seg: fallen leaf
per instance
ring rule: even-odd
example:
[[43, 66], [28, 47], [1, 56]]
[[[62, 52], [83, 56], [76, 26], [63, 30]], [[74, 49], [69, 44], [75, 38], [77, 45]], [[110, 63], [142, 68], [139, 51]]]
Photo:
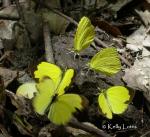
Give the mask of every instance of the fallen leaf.
[[18, 18], [19, 19], [18, 11], [17, 10], [16, 6], [9, 6], [7, 7], [6, 7], [1, 10], [0, 11], [0, 16], [4, 16], [7, 17], [7, 16], [16, 18], [17, 19]]
[[114, 4], [110, 4], [109, 7], [112, 11], [116, 12], [120, 10], [121, 8], [133, 0], [119, 0]]
[[150, 4], [150, 0], [146, 0], [149, 4]]
[[127, 38], [127, 42], [128, 44], [126, 45], [127, 49], [131, 49], [129, 50], [136, 52], [142, 50], [143, 50], [142, 54], [143, 58], [145, 56], [149, 56], [150, 54], [150, 52], [145, 48], [150, 48], [150, 36], [147, 32], [147, 29], [142, 25], [143, 26], [139, 26], [141, 27], [133, 33], [128, 37]]
[[142, 11], [140, 11], [136, 10], [136, 11], [139, 15], [144, 23], [147, 27], [150, 25], [150, 12], [148, 10]]
[[112, 25], [110, 25], [112, 24], [104, 20], [102, 20], [99, 18], [95, 18], [93, 21], [94, 25], [98, 26], [100, 28], [105, 31], [109, 34], [113, 35], [114, 37], [121, 36], [122, 35], [119, 29], [116, 27]]
[[4, 20], [0, 20], [0, 38], [5, 39], [13, 39], [13, 26], [15, 22], [15, 21]]
[[131, 68], [125, 70], [125, 74], [123, 78], [123, 79], [127, 84], [130, 87], [136, 90], [144, 91], [143, 92], [145, 97], [150, 103], [150, 58], [146, 57], [140, 60], [136, 60], [134, 64]]
[[32, 117], [34, 114], [31, 102], [31, 100], [27, 99], [24, 97], [18, 96], [14, 93], [8, 90], [5, 90], [6, 95], [10, 98], [12, 103], [17, 109], [15, 112], [17, 115], [21, 116]]
[[14, 71], [6, 68], [0, 67], [0, 77], [1, 75], [4, 81], [4, 86], [7, 87], [17, 76], [17, 71]]
[[65, 31], [70, 22], [61, 16], [53, 12], [46, 9], [44, 9], [40, 11], [43, 17], [45, 22], [48, 22], [51, 32], [55, 33], [56, 34], [65, 33]]

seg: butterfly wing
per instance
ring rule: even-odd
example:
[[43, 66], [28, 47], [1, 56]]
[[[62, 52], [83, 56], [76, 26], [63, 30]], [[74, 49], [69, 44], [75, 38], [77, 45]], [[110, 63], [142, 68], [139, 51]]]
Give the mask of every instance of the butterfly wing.
[[54, 83], [56, 86], [57, 88], [57, 84], [58, 85], [60, 81], [62, 76], [62, 72], [60, 68], [57, 66], [53, 64], [45, 62], [42, 62], [42, 63], [38, 65], [38, 70], [34, 72], [35, 78], [37, 78], [41, 80], [45, 77], [47, 77], [51, 78], [54, 82]]
[[101, 113], [106, 117], [110, 119], [112, 119], [112, 112], [106, 98], [103, 92], [102, 92], [99, 94], [98, 101]]
[[25, 83], [20, 86], [19, 87], [16, 92], [16, 95], [21, 96], [23, 96], [29, 99], [33, 98], [34, 97], [34, 93], [38, 92], [36, 88], [36, 83], [32, 82], [31, 83], [27, 82], [29, 83]]
[[121, 114], [127, 109], [130, 99], [129, 91], [124, 87], [122, 86], [115, 86], [110, 88], [106, 91], [107, 97], [107, 99], [111, 108], [112, 112], [115, 114]]
[[32, 102], [33, 107], [35, 111], [36, 112], [41, 115], [43, 115], [45, 112], [50, 103], [51, 103], [53, 95], [54, 95], [55, 87], [55, 86], [52, 80], [50, 79], [45, 79], [41, 81], [36, 85], [36, 86], [39, 92], [36, 95], [33, 99]]
[[67, 69], [69, 70], [65, 70], [67, 71], [65, 72], [62, 80], [59, 86], [58, 85], [57, 94], [60, 95], [64, 94], [65, 90], [65, 88], [69, 86], [71, 82], [71, 80], [74, 75], [74, 70], [72, 69]]
[[70, 121], [70, 118], [71, 120], [73, 114], [76, 110], [77, 109], [81, 110], [82, 108], [82, 100], [80, 96], [76, 94], [64, 94], [62, 95], [57, 97], [57, 98], [55, 102], [51, 104], [50, 109], [48, 116], [49, 120], [58, 125], [63, 125]]
[[112, 75], [116, 73], [121, 69], [121, 65], [118, 54], [116, 48], [106, 48], [104, 49], [103, 49], [94, 56], [91, 60], [89, 64], [89, 67], [94, 70], [98, 72], [104, 73], [104, 74], [108, 75]]
[[78, 52], [79, 52], [84, 49], [86, 48], [93, 42], [95, 34], [94, 27], [91, 23], [90, 20], [86, 17], [82, 17], [78, 25], [78, 27], [75, 35], [74, 42], [74, 50]]

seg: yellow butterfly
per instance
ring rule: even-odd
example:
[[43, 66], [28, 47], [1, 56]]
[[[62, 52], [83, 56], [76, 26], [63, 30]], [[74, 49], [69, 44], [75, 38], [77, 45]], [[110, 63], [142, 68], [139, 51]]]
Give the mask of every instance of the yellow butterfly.
[[107, 75], [112, 75], [118, 72], [119, 70], [120, 72], [121, 66], [121, 62], [120, 62], [118, 54], [116, 48], [110, 47], [111, 48], [107, 48], [103, 49], [96, 54], [90, 61], [88, 64], [90, 68], [91, 69], [96, 71], [99, 72], [103, 73]]
[[82, 17], [78, 25], [74, 40], [74, 51], [78, 52], [77, 53], [88, 47], [93, 41], [95, 36], [94, 26], [92, 25], [90, 20], [86, 17], [84, 17], [86, 16]]
[[[69, 69], [63, 74], [60, 68], [57, 66], [56, 65], [44, 62], [43, 62], [38, 66], [38, 70], [35, 73], [35, 77], [40, 79], [39, 83], [37, 85], [38, 92], [34, 98], [33, 99], [33, 105], [34, 109], [38, 114], [43, 115], [48, 112], [48, 118], [54, 123], [58, 125], [65, 124], [71, 119], [74, 112], [76, 112], [76, 109], [82, 110], [82, 100], [80, 96], [76, 94], [64, 94], [65, 92], [65, 88], [69, 86], [71, 82], [71, 80], [74, 74], [74, 70], [73, 69]], [[46, 72], [45, 70], [47, 70], [47, 74]]]
[[124, 88], [126, 87], [120, 86], [114, 86], [110, 88], [105, 91], [103, 91], [99, 94], [98, 101], [100, 109], [100, 110], [104, 116], [108, 118], [108, 119], [112, 119], [114, 113], [115, 114], [122, 114], [127, 108], [130, 101], [131, 97], [129, 93], [128, 89]]

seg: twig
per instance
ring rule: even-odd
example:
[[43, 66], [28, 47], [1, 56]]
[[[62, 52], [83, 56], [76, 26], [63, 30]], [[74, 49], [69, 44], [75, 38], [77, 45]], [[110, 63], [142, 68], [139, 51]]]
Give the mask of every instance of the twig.
[[93, 135], [95, 135], [99, 137], [112, 137], [112, 136], [99, 129], [93, 127], [88, 125], [86, 125], [77, 121], [78, 120], [73, 119], [73, 121], [71, 121], [70, 120], [69, 125], [75, 128], [78, 128], [90, 133]]
[[51, 36], [50, 34], [49, 27], [47, 23], [45, 23], [43, 28], [43, 32], [45, 45], [45, 50], [46, 58], [47, 62], [52, 63], [54, 63], [53, 51], [52, 46], [51, 39], [50, 35]]
[[11, 20], [15, 21], [21, 19], [17, 16], [9, 15], [5, 14], [7, 15], [3, 14], [4, 15], [0, 14], [0, 19], [7, 20]]
[[20, 5], [19, 0], [15, 0], [15, 1], [17, 8], [19, 16], [21, 19], [24, 25], [26, 24], [26, 23], [25, 19], [24, 14]]
[[[0, 126], [0, 130], [2, 133], [2, 137], [13, 137], [9, 135], [7, 131], [1, 123]], [[1, 135], [0, 134], [0, 136], [1, 136]]]
[[4, 56], [3, 54], [1, 58], [0, 56], [0, 62], [5, 59], [5, 58], [10, 57], [13, 52], [14, 51], [6, 51], [4, 54]]
[[147, 131], [147, 132], [140, 136], [141, 137], [146, 137], [149, 133], [150, 135], [150, 131]]
[[[78, 24], [78, 22], [71, 18], [72, 17], [67, 16], [59, 11], [55, 9], [54, 9], [48, 5], [45, 4], [45, 3], [38, 0], [34, 0], [35, 2], [43, 6], [48, 9], [61, 16], [68, 20], [72, 23], [77, 26]], [[102, 41], [96, 37], [95, 37], [94, 41], [101, 45], [103, 47], [107, 48], [108, 46]], [[131, 64], [127, 61], [129, 60], [127, 60], [122, 56], [120, 54], [120, 58], [127, 66], [131, 67]]]
[[0, 104], [4, 106], [6, 101], [6, 98], [4, 90], [5, 90], [4, 83], [2, 76], [0, 76]]
[[3, 0], [3, 7], [7, 7], [11, 4], [10, 0]]
[[17, 8], [19, 16], [24, 26], [26, 35], [27, 37], [28, 42], [29, 46], [30, 47], [31, 47], [31, 43], [30, 34], [26, 25], [27, 24], [25, 19], [23, 11], [20, 5], [19, 0], [15, 0], [15, 1]]
[[95, 0], [94, 9], [98, 8], [97, 7], [97, 0]]
[[38, 4], [39, 4], [44, 7], [50, 10], [59, 15], [68, 20], [72, 23], [76, 25], [77, 27], [78, 23], [79, 22], [77, 22], [73, 19], [71, 17], [67, 16], [59, 11], [55, 9], [48, 5], [47, 5], [43, 2], [39, 0], [33, 0]]
[[96, 43], [100, 44], [101, 45], [103, 46], [101, 47], [107, 48], [108, 46], [102, 41], [96, 37], [94, 38], [96, 39], [94, 39]]
[[119, 55], [120, 59], [129, 67], [131, 67], [132, 66], [130, 62], [123, 57], [124, 56]]

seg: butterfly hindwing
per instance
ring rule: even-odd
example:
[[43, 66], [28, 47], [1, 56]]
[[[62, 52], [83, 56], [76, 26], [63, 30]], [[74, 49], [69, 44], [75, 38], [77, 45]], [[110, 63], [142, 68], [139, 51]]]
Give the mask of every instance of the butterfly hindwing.
[[36, 85], [36, 86], [38, 90], [38, 92], [34, 98], [33, 97], [32, 104], [35, 111], [36, 112], [41, 115], [45, 114], [45, 112], [50, 103], [51, 103], [53, 95], [54, 95], [55, 87], [55, 86], [52, 80], [50, 79], [45, 79], [41, 81]]
[[94, 27], [91, 23], [91, 21], [86, 17], [82, 17], [78, 25], [78, 27], [75, 35], [74, 42], [74, 50], [78, 52], [79, 52], [84, 49], [86, 48], [93, 42], [95, 34]]
[[112, 112], [110, 108], [106, 98], [105, 97], [104, 93], [103, 92], [101, 93], [100, 94], [98, 98], [98, 101], [101, 113], [106, 117], [110, 119], [112, 119]]
[[76, 110], [76, 108], [80, 110], [82, 109], [82, 100], [80, 96], [75, 94], [63, 94], [65, 95], [61, 95], [57, 97], [56, 101], [55, 101], [51, 104], [49, 112], [48, 117], [52, 122], [58, 125], [63, 125], [70, 121], [71, 118], [73, 114]]
[[112, 48], [107, 48], [103, 49], [96, 54], [91, 60], [89, 64], [89, 67], [94, 70], [98, 72], [104, 73], [104, 74], [108, 75], [112, 75], [118, 72], [121, 68], [121, 62], [120, 62], [118, 54], [116, 48], [110, 47]]
[[122, 113], [127, 109], [130, 98], [129, 92], [125, 87], [121, 86], [116, 86], [109, 88], [106, 92], [108, 101], [111, 107], [112, 112], [115, 114], [120, 114]]

